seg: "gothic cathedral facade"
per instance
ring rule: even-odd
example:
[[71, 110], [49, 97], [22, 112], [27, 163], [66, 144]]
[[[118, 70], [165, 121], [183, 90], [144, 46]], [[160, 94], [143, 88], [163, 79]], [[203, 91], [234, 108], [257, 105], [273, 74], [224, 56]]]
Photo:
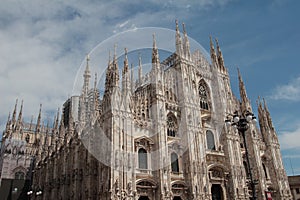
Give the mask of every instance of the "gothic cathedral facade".
[[[181, 34], [176, 22], [175, 46], [177, 51], [164, 60], [160, 61], [158, 49], [154, 35], [152, 53], [152, 69], [143, 75], [141, 59], [140, 58], [136, 81], [130, 68], [126, 49], [124, 55], [124, 61], [121, 79], [119, 73], [119, 62], [116, 54], [109, 61], [106, 72], [104, 94], [100, 97], [96, 84], [90, 88], [91, 75], [88, 57], [84, 75], [84, 81], [81, 95], [69, 98], [64, 105], [60, 121], [58, 113], [52, 127], [41, 125], [41, 110], [36, 124], [30, 125], [22, 122], [22, 108], [16, 120], [16, 107], [11, 120], [9, 116], [3, 139], [1, 154], [1, 175], [12, 175], [17, 172], [26, 173], [29, 163], [25, 164], [27, 157], [34, 161], [35, 168], [33, 174], [32, 191], [43, 191], [37, 196], [33, 194], [32, 199], [54, 199], [149, 200], [203, 200], [252, 199], [252, 188], [250, 183], [249, 170], [255, 184], [256, 198], [262, 200], [269, 198], [280, 200], [292, 199], [287, 178], [282, 161], [279, 142], [266, 103], [262, 100], [257, 100], [259, 123], [249, 123], [244, 138], [238, 130], [232, 126], [225, 126], [225, 120], [234, 113], [243, 115], [247, 112], [252, 112], [252, 107], [248, 98], [243, 80], [239, 72], [240, 101], [232, 92], [228, 71], [225, 65], [217, 39], [215, 45], [210, 37], [210, 61], [200, 51], [190, 52], [190, 46], [186, 31]], [[23, 158], [16, 164], [15, 155]], [[250, 161], [247, 162], [246, 150]], [[18, 148], [24, 151], [14, 152]], [[245, 148], [244, 139], [248, 142]], [[10, 172], [8, 165], [12, 166]]]

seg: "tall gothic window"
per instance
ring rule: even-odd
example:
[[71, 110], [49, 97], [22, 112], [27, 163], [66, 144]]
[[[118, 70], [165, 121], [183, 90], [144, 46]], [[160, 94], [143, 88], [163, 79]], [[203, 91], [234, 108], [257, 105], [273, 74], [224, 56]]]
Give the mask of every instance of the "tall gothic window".
[[148, 167], [147, 156], [147, 152], [144, 148], [140, 148], [138, 152], [138, 156], [139, 168], [142, 169], [147, 169]]
[[173, 115], [175, 114], [169, 113], [167, 116], [167, 135], [173, 137], [175, 137], [177, 132], [177, 118]]
[[15, 179], [20, 180], [24, 179], [25, 177], [25, 173], [21, 171], [17, 171], [15, 174]]
[[214, 136], [212, 131], [208, 130], [206, 132], [207, 148], [207, 149], [212, 150], [216, 150], [215, 145]]
[[172, 172], [177, 172], [178, 173], [179, 172], [179, 168], [178, 155], [177, 154], [173, 152], [171, 155], [171, 166]]
[[203, 80], [202, 79], [199, 83], [199, 90], [200, 104], [200, 108], [202, 109], [209, 110], [209, 104], [208, 102], [209, 96], [207, 88], [207, 86]]

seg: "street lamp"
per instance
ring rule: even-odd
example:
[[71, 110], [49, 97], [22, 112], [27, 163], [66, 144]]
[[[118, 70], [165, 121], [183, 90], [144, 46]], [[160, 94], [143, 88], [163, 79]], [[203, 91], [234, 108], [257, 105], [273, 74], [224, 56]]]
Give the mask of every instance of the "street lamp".
[[33, 190], [31, 190], [27, 192], [28, 198], [29, 199], [31, 199], [31, 195], [33, 194]]
[[248, 129], [249, 127], [249, 123], [254, 122], [256, 122], [256, 118], [252, 112], [248, 111], [244, 112], [243, 114], [239, 115], [237, 111], [232, 115], [229, 115], [225, 121], [225, 124], [228, 126], [233, 126], [233, 127], [238, 129], [239, 133], [242, 134], [244, 146], [245, 148], [246, 159], [248, 167], [248, 172], [250, 179], [250, 184], [252, 191], [252, 199], [255, 200], [257, 199], [256, 195], [255, 184], [256, 184], [254, 180], [253, 179], [252, 171], [250, 165], [248, 150], [246, 140], [245, 133]]

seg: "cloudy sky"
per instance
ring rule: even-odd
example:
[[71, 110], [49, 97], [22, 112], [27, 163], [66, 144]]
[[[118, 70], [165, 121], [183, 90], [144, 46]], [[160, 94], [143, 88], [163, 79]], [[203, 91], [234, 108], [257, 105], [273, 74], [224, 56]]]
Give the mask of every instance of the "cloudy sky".
[[54, 110], [61, 106], [65, 99], [72, 94], [73, 83], [79, 67], [87, 54], [98, 44], [113, 35], [127, 30], [144, 27], [160, 27], [174, 29], [174, 23], [175, 19], [185, 23], [189, 36], [199, 42], [205, 49], [209, 50], [209, 34], [219, 39], [224, 58], [231, 75], [232, 88], [237, 95], [237, 67], [239, 67], [254, 107], [258, 96], [266, 98], [280, 140], [284, 163], [288, 174], [300, 174], [300, 139], [300, 71], [299, 56], [300, 40], [299, 11], [300, 1], [294, 0], [256, 0], [250, 1], [228, 0], [200, 0], [194, 1], [182, 0], [178, 1], [172, 0], [166, 1], [152, 0], [144, 1], [136, 0], [128, 1], [122, 0], [116, 1], [86, 0], [52, 1], [30, 0], [26, 1], [16, 0], [2, 0], [0, 10], [0, 123], [2, 131], [9, 112], [13, 110], [15, 99], [24, 99], [24, 119], [29, 120], [32, 115], [36, 116], [39, 109], [39, 104], [42, 103], [44, 119], [52, 117]]

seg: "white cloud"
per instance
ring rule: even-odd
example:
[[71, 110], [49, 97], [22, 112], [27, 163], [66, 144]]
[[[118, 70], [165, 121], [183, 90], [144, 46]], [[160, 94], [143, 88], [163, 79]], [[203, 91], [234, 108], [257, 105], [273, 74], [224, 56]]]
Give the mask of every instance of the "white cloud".
[[300, 139], [300, 126], [298, 125], [299, 126], [295, 129], [291, 131], [285, 131], [278, 136], [280, 141], [281, 147], [281, 149], [285, 150], [286, 149], [291, 149], [300, 148], [299, 137]]
[[285, 85], [281, 85], [276, 87], [274, 91], [272, 96], [270, 97], [276, 100], [283, 100], [296, 101], [300, 101], [300, 75], [298, 78], [294, 79], [287, 84]]

